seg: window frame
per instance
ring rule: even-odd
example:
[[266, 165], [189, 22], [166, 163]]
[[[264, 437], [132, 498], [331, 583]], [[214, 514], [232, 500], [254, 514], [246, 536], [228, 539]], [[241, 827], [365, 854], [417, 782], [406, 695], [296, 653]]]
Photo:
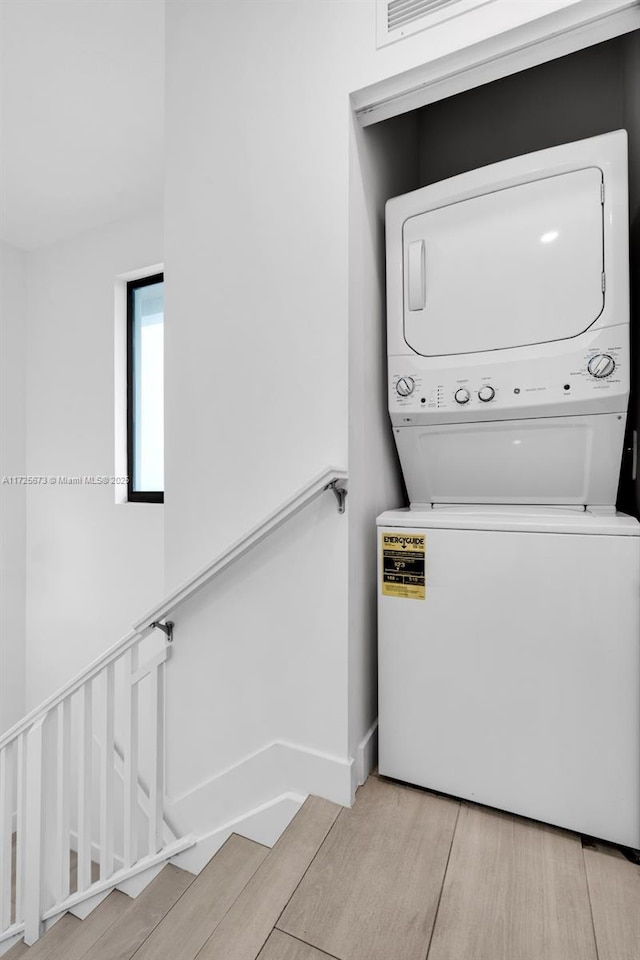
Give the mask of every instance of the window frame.
[[164, 283], [164, 271], [150, 276], [141, 277], [127, 282], [126, 287], [127, 369], [127, 416], [126, 420], [127, 438], [127, 501], [138, 503], [164, 503], [164, 491], [145, 491], [133, 489], [134, 477], [134, 447], [135, 425], [134, 408], [135, 410], [134, 393], [134, 301], [135, 291], [143, 287], [159, 283]]

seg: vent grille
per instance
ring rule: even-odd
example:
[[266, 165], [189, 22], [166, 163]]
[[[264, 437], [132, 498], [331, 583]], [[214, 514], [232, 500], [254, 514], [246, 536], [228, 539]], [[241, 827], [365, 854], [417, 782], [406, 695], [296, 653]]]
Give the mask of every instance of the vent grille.
[[377, 14], [377, 46], [380, 47], [471, 11], [495, 0], [376, 0]]
[[387, 30], [391, 31], [415, 22], [434, 10], [455, 4], [459, 0], [389, 0], [387, 7]]

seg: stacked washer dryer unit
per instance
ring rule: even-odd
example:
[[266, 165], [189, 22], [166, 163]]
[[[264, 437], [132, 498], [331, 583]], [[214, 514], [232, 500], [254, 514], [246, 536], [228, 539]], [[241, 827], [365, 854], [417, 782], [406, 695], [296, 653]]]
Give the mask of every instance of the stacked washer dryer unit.
[[640, 525], [615, 510], [628, 402], [629, 359], [627, 149], [624, 130], [494, 164], [390, 200], [387, 206], [388, 360], [390, 417], [411, 506], [379, 516], [379, 770], [385, 775], [630, 846], [640, 846]]

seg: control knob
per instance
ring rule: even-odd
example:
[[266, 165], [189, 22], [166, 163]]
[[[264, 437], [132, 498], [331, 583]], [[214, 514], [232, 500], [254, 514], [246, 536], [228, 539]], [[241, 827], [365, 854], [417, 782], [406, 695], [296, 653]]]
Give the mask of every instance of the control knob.
[[492, 386], [488, 385], [484, 385], [479, 389], [478, 394], [479, 399], [484, 402], [488, 402], [495, 398], [495, 390]]
[[414, 389], [415, 385], [413, 378], [409, 377], [400, 377], [396, 383], [396, 390], [399, 396], [403, 397], [407, 397], [411, 395]]
[[466, 404], [470, 399], [470, 395], [469, 391], [465, 388], [460, 388], [455, 392], [454, 397], [455, 401], [459, 404]]
[[598, 354], [590, 358], [588, 365], [588, 371], [590, 375], [596, 378], [605, 378], [612, 374], [615, 369], [615, 361], [610, 355], [604, 354]]

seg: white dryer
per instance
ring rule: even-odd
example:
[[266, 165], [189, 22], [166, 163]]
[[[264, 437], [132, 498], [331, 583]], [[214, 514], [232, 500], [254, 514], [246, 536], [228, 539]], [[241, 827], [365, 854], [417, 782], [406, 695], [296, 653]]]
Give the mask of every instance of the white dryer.
[[615, 504], [629, 391], [628, 197], [626, 132], [618, 132], [494, 164], [387, 202], [387, 263], [389, 412], [410, 501], [416, 510], [432, 503]]
[[387, 246], [389, 413], [411, 506], [378, 517], [379, 675], [379, 769], [382, 774], [638, 848], [640, 840], [640, 524], [615, 512], [629, 391], [628, 232], [626, 133], [618, 132], [492, 165], [388, 201]]

